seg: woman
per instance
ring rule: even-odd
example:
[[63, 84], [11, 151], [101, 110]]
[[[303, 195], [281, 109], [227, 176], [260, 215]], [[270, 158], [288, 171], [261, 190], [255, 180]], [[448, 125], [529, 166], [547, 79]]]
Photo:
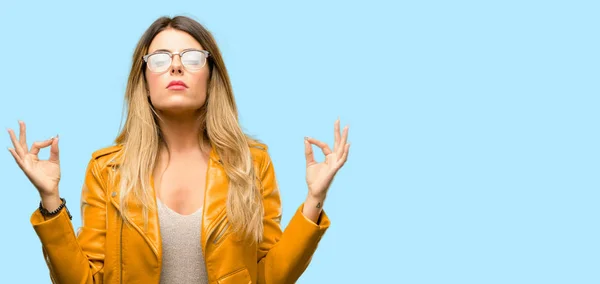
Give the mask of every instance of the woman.
[[[26, 125], [21, 121], [18, 141], [13, 130], [8, 130], [15, 149], [9, 149], [17, 163], [39, 192], [41, 199], [39, 207], [32, 215], [30, 220], [42, 244], [43, 251], [53, 283], [294, 283], [307, 267], [320, 239], [330, 224], [322, 208], [329, 187], [336, 173], [346, 161], [349, 149], [347, 126], [341, 134], [339, 118], [335, 123], [335, 145], [333, 151], [324, 143], [312, 138], [305, 138], [307, 197], [282, 233], [280, 225], [281, 205], [274, 169], [265, 145], [247, 136], [241, 131], [231, 85], [221, 54], [211, 34], [197, 22], [189, 18], [180, 16], [173, 18], [160, 17], [145, 31], [136, 48], [126, 90], [127, 117], [122, 131], [115, 141], [116, 145], [94, 152], [88, 164], [81, 199], [82, 226], [74, 233], [65, 199], [60, 197], [58, 186], [60, 178], [58, 136], [42, 142], [36, 142], [29, 148], [26, 141]], [[321, 148], [327, 159], [319, 164], [313, 159], [312, 144]], [[50, 147], [50, 159], [41, 161], [37, 156], [40, 149]]]

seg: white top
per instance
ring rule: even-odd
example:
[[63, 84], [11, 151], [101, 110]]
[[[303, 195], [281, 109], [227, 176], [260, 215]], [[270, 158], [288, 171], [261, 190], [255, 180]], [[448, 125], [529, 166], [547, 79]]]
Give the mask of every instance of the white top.
[[162, 242], [162, 262], [160, 284], [199, 283], [208, 283], [206, 268], [201, 246], [201, 227], [202, 207], [195, 212], [189, 215], [182, 215], [174, 211], [164, 204], [157, 197], [157, 203], [160, 226], [160, 231]]

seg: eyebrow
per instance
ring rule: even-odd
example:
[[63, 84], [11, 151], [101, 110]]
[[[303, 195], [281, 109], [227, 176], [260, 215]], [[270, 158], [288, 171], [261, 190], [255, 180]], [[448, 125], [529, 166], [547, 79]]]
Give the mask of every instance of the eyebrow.
[[172, 52], [170, 50], [164, 49], [160, 49], [156, 50], [150, 53], [161, 52]]
[[[167, 49], [158, 49], [152, 52], [150, 52], [150, 54], [158, 52], [167, 52], [171, 53], [173, 52]], [[179, 52], [183, 52], [189, 50], [202, 50], [198, 48], [187, 48], [182, 50]]]

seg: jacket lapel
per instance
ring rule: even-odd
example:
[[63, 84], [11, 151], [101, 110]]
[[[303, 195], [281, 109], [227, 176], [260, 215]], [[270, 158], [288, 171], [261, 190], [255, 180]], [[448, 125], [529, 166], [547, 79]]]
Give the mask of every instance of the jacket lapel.
[[[161, 250], [161, 243], [160, 238], [158, 214], [156, 210], [148, 210], [148, 223], [146, 231], [144, 227], [143, 213], [141, 203], [132, 196], [128, 197], [128, 215], [131, 222], [131, 226], [139, 233], [151, 248], [157, 258], [160, 254]], [[110, 198], [110, 202], [118, 211], [122, 216], [122, 210], [120, 202], [120, 189], [112, 187], [109, 193]], [[117, 159], [113, 158], [107, 165], [111, 174], [115, 177], [115, 184], [120, 184], [120, 176], [118, 173], [118, 168], [120, 163]], [[149, 182], [150, 182], [150, 188], [152, 196], [155, 196], [153, 181], [152, 176]], [[154, 206], [156, 206], [156, 200], [154, 197]]]
[[217, 226], [226, 216], [226, 203], [228, 191], [228, 180], [220, 158], [214, 146], [213, 146], [208, 163], [208, 167], [207, 172], [202, 216], [201, 237], [201, 245], [204, 254], [209, 238], [214, 232]]

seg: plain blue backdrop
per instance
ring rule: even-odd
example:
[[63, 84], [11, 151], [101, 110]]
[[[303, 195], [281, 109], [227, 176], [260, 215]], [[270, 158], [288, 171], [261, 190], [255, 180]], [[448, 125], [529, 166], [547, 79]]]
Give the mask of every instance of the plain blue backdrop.
[[[29, 143], [60, 134], [62, 178], [60, 192], [69, 202], [75, 227], [81, 224], [78, 205], [85, 167], [93, 151], [111, 144], [120, 126], [124, 91], [134, 47], [144, 30], [159, 16], [190, 15], [214, 33], [230, 73], [244, 130], [268, 143], [282, 192], [284, 214], [282, 223], [286, 225], [306, 194], [303, 136], [311, 136], [333, 143], [333, 122], [339, 115], [343, 124], [350, 124], [351, 152], [347, 163], [335, 179], [324, 207], [333, 222], [299, 283], [600, 283], [600, 232], [598, 228], [600, 176], [600, 80], [599, 1], [343, 1], [173, 1], [103, 1], [99, 3], [3, 0], [0, 4], [0, 122], [3, 127], [18, 128], [17, 119], [27, 122]], [[40, 198], [7, 151], [0, 153], [1, 198], [0, 271], [1, 283], [50, 283], [39, 240], [28, 221]], [[4, 132], [1, 145], [11, 146], [8, 134]], [[47, 149], [40, 156], [48, 158]]]

